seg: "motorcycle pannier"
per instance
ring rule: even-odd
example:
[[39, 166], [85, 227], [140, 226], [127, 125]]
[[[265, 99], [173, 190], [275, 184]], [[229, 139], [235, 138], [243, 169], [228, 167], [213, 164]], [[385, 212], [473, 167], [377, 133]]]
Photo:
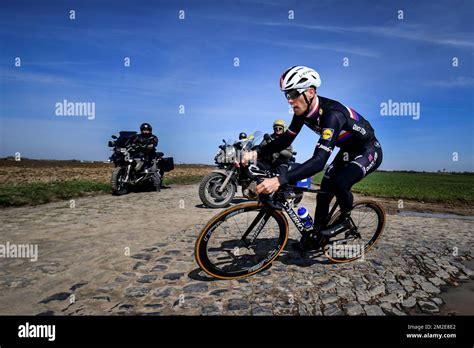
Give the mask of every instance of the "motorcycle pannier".
[[160, 160], [159, 165], [160, 169], [161, 169], [166, 172], [172, 171], [174, 168], [174, 161], [173, 157], [164, 157]]

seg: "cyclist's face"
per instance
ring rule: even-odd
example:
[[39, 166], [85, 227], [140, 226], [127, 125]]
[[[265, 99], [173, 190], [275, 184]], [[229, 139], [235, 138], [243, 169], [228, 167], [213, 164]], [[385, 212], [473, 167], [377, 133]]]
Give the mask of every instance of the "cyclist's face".
[[[293, 109], [295, 115], [301, 115], [306, 111], [307, 107], [303, 94], [299, 94], [298, 96], [294, 97], [287, 93], [286, 95], [288, 102], [291, 106]], [[308, 100], [309, 100], [315, 96], [315, 91], [313, 88], [309, 88], [309, 89], [304, 92], [303, 92], [306, 96]]]

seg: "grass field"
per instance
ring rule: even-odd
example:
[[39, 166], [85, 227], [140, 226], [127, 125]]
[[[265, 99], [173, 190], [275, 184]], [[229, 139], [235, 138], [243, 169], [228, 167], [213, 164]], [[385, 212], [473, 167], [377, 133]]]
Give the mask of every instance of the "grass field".
[[[48, 202], [98, 194], [109, 194], [111, 190], [109, 182], [112, 165], [107, 163], [82, 163], [75, 161], [43, 161], [27, 160], [19, 162], [0, 160], [0, 207], [42, 204]], [[396, 199], [407, 199], [426, 202], [455, 204], [460, 205], [474, 205], [474, 173], [464, 174], [401, 172], [374, 172], [353, 187], [354, 192], [377, 197], [384, 197]], [[194, 184], [200, 182], [203, 176], [210, 172], [213, 167], [204, 165], [177, 165], [175, 170], [165, 174], [164, 185], [183, 184]], [[320, 183], [324, 173], [320, 173], [313, 178], [313, 182]]]
[[[31, 205], [41, 204], [49, 202], [99, 194], [110, 194], [111, 188], [109, 181], [113, 165], [109, 163], [95, 162], [91, 163], [75, 161], [27, 160], [22, 161], [0, 160], [0, 207]], [[174, 170], [165, 174], [164, 185], [183, 184], [191, 184], [198, 183], [204, 175], [211, 171], [213, 167], [202, 165], [176, 165]]]
[[[31, 205], [43, 204], [54, 201], [70, 199], [72, 198], [97, 194], [106, 193], [110, 194], [111, 190], [110, 184], [102, 182], [78, 180], [72, 180], [68, 181], [58, 181], [31, 183], [7, 184], [0, 184], [0, 207]], [[191, 175], [174, 177], [164, 180], [163, 185], [182, 184], [191, 184], [198, 183], [202, 178], [201, 176]]]
[[[372, 196], [399, 199], [408, 199], [427, 202], [460, 204], [466, 204], [470, 205], [474, 204], [474, 173], [470, 174], [425, 173], [407, 172], [374, 172], [353, 187], [353, 192], [360, 193]], [[320, 183], [323, 175], [324, 174], [320, 173], [314, 177], [316, 183]]]
[[99, 193], [108, 193], [111, 189], [109, 184], [99, 182], [72, 180], [70, 181], [56, 181], [44, 183], [23, 183], [10, 185], [6, 184], [0, 185], [0, 207], [43, 204], [53, 201], [62, 200]]

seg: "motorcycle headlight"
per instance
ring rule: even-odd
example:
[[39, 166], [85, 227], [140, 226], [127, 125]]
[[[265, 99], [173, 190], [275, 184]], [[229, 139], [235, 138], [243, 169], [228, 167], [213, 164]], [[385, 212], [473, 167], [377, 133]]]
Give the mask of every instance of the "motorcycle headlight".
[[235, 160], [236, 152], [234, 146], [227, 146], [225, 150], [225, 161], [227, 162], [231, 162]]
[[218, 164], [222, 162], [223, 155], [222, 151], [218, 151], [215, 156], [214, 159], [215, 163], [217, 163]]

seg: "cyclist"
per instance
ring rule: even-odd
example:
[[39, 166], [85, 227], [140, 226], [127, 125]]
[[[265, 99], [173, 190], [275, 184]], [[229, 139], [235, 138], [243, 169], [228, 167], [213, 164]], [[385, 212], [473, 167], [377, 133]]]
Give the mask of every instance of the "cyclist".
[[338, 102], [318, 95], [317, 90], [321, 84], [320, 75], [314, 70], [304, 66], [295, 66], [286, 70], [282, 75], [280, 81], [280, 87], [292, 108], [294, 113], [291, 123], [285, 133], [274, 141], [245, 156], [244, 162], [273, 153], [285, 148], [291, 144], [304, 125], [308, 127], [320, 136], [312, 157], [301, 165], [273, 178], [267, 179], [257, 186], [257, 193], [269, 194], [275, 192], [282, 185], [312, 176], [324, 169], [324, 167], [335, 147], [341, 148], [333, 162], [328, 166], [321, 183], [321, 190], [328, 193], [318, 193], [313, 230], [309, 234], [303, 235], [298, 247], [303, 250], [316, 249], [321, 236], [320, 231], [326, 227], [330, 201], [336, 195], [341, 211], [340, 219], [330, 229], [333, 233], [350, 227], [350, 215], [353, 203], [353, 196], [350, 190], [353, 185], [378, 168], [382, 161], [382, 149], [369, 122], [353, 109], [349, 108]]

